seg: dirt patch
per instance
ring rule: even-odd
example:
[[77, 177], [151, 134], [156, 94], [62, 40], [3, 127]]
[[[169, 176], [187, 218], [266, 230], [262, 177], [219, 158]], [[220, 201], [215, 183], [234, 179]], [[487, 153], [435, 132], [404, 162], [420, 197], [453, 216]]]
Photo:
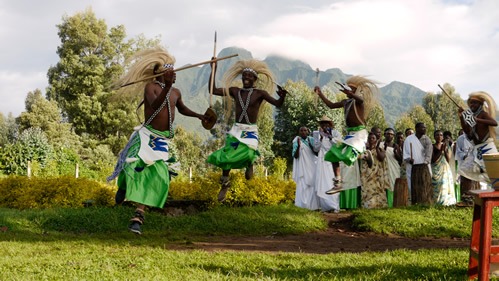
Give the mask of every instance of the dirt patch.
[[435, 239], [429, 238], [417, 239], [413, 239], [396, 236], [390, 236], [382, 235], [366, 232], [355, 231], [352, 227], [353, 216], [349, 213], [325, 213], [324, 217], [328, 222], [328, 228], [324, 231], [295, 235], [244, 236], [224, 236], [208, 237], [202, 241], [198, 241], [187, 244], [172, 244], [171, 248], [180, 250], [185, 249], [197, 249], [209, 251], [247, 251], [270, 252], [292, 252], [326, 254], [326, 253], [349, 252], [383, 251], [401, 249], [417, 250], [418, 249], [434, 249], [465, 248], [469, 247], [470, 240], [466, 239]]

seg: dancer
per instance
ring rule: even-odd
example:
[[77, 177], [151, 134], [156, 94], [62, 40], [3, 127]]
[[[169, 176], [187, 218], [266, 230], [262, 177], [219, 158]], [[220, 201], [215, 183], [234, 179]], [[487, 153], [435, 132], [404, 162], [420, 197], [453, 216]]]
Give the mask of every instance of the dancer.
[[173, 124], [175, 117], [175, 108], [183, 115], [198, 118], [204, 122], [208, 117], [191, 111], [183, 102], [181, 92], [172, 86], [176, 77], [173, 67], [175, 60], [166, 50], [160, 47], [156, 47], [138, 52], [130, 60], [135, 61], [124, 76], [114, 84], [120, 85], [150, 77], [154, 77], [144, 81], [144, 110], [145, 122], [140, 126], [136, 127], [127, 144], [120, 154], [118, 162], [112, 175], [108, 177], [108, 181], [118, 177], [118, 191], [116, 195], [116, 203], [121, 203], [126, 199], [138, 203], [134, 217], [130, 220], [129, 230], [137, 234], [141, 234], [141, 226], [144, 222], [145, 206], [162, 208], [167, 199], [170, 180], [169, 175], [168, 162], [171, 161], [169, 153], [169, 143], [174, 134]]
[[490, 180], [486, 172], [482, 156], [484, 154], [497, 153], [497, 149], [494, 143], [496, 137], [495, 128], [498, 125], [495, 119], [496, 109], [496, 104], [490, 95], [482, 91], [470, 93], [467, 103], [468, 103], [469, 109], [465, 111], [460, 107], [458, 111], [461, 125], [464, 132], [473, 145], [473, 149], [471, 154], [463, 160], [459, 169], [458, 173], [466, 178], [488, 184], [490, 184]]
[[333, 165], [338, 165], [340, 163], [332, 163], [324, 160], [325, 154], [329, 151], [330, 147], [334, 145], [339, 141], [341, 141], [342, 137], [338, 131], [334, 129], [334, 123], [330, 118], [324, 115], [319, 121], [319, 130], [314, 132], [315, 143], [314, 148], [318, 153], [318, 158], [316, 168], [316, 192], [319, 199], [319, 204], [322, 211], [328, 211], [339, 212], [340, 208], [340, 194], [328, 195], [325, 192], [331, 188], [335, 177]]
[[[342, 88], [341, 91], [347, 95], [346, 99], [333, 103], [325, 97], [317, 85], [314, 90], [325, 104], [332, 109], [343, 108], [345, 118], [347, 135], [336, 145], [332, 146], [325, 156], [325, 160], [335, 163], [342, 162], [350, 167], [365, 150], [365, 144], [367, 140], [366, 119], [370, 111], [377, 102], [377, 97], [379, 90], [375, 82], [362, 76], [352, 76], [346, 80], [346, 86], [341, 84]], [[340, 171], [335, 171], [335, 178], [333, 187], [325, 193], [332, 194], [342, 191], [343, 187]], [[367, 151], [367, 160], [372, 163], [372, 155]]]
[[[251, 179], [253, 175], [253, 164], [259, 155], [258, 148], [258, 129], [256, 124], [260, 107], [264, 100], [277, 107], [281, 107], [284, 102], [287, 91], [279, 86], [277, 92], [279, 99], [274, 98], [267, 92], [272, 91], [274, 80], [272, 72], [264, 62], [256, 60], [243, 60], [235, 63], [225, 74], [223, 80], [225, 88], [217, 88], [213, 85], [213, 94], [226, 97], [228, 106], [228, 110], [231, 110], [231, 100], [234, 99], [235, 103], [235, 117], [236, 121], [231, 129], [226, 135], [225, 147], [209, 155], [207, 162], [215, 165], [223, 170], [222, 175], [220, 179], [221, 187], [218, 197], [219, 202], [223, 202], [231, 185], [229, 175], [231, 169], [246, 169], [245, 175], [246, 179]], [[243, 88], [232, 86], [232, 82], [241, 74], [242, 84]], [[257, 80], [263, 85], [263, 89], [258, 89], [254, 87]], [[212, 66], [213, 76], [216, 72], [216, 62]], [[226, 116], [231, 116], [227, 112]]]

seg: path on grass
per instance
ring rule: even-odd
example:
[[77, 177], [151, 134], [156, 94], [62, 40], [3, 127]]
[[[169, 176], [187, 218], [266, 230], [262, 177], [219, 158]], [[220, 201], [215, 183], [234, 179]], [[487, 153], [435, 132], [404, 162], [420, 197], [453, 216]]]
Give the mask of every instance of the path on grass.
[[352, 227], [353, 215], [348, 213], [325, 213], [324, 216], [328, 223], [329, 227], [325, 231], [295, 235], [243, 236], [223, 236], [207, 237], [202, 241], [194, 242], [187, 244], [175, 243], [168, 248], [180, 250], [197, 249], [209, 251], [247, 251], [270, 252], [292, 252], [326, 254], [326, 253], [349, 252], [381, 251], [401, 249], [407, 249], [411, 250], [426, 249], [469, 248], [469, 239], [435, 239], [429, 238], [413, 239], [395, 236], [389, 236], [355, 231]]

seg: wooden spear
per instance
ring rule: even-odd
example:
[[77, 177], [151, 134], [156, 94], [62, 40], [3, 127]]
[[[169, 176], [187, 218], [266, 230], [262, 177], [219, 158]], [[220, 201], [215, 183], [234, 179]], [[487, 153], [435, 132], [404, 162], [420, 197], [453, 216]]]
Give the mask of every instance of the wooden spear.
[[[210, 60], [186, 66], [175, 69], [172, 71], [176, 72], [195, 67], [205, 64], [212, 63], [218, 61], [227, 59], [238, 56], [238, 54], [234, 54], [228, 56], [217, 58]], [[135, 81], [124, 84], [119, 87], [123, 87], [131, 85], [148, 80], [162, 75], [166, 70], [160, 73]]]
[[459, 108], [463, 110], [463, 108], [448, 94], [438, 83], [438, 86], [447, 97]]

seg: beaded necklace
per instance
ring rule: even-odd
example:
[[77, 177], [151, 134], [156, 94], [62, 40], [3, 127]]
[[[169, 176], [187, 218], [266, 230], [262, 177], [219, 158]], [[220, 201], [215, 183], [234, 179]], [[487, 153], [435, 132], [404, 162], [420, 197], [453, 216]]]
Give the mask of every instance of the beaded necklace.
[[243, 119], [243, 117], [247, 124], [250, 124], [249, 117], [247, 111], [254, 88], [251, 88], [243, 90], [249, 90], [247, 98], [245, 103], [244, 104], [241, 95], [241, 91], [244, 89], [239, 89], [238, 93], [238, 97], [242, 110], [241, 114], [239, 118], [238, 122], [242, 122]]
[[[170, 87], [170, 88], [165, 98], [165, 99], [161, 105], [149, 118], [145, 124], [144, 122], [144, 126], [147, 126], [159, 113], [165, 106], [166, 105], [168, 105], [168, 118], [170, 133], [170, 137], [173, 137], [173, 133], [172, 118], [171, 114], [170, 97], [171, 92], [173, 87]], [[166, 85], [166, 84], [159, 81], [153, 81], [157, 84], [158, 84], [163, 90]]]

